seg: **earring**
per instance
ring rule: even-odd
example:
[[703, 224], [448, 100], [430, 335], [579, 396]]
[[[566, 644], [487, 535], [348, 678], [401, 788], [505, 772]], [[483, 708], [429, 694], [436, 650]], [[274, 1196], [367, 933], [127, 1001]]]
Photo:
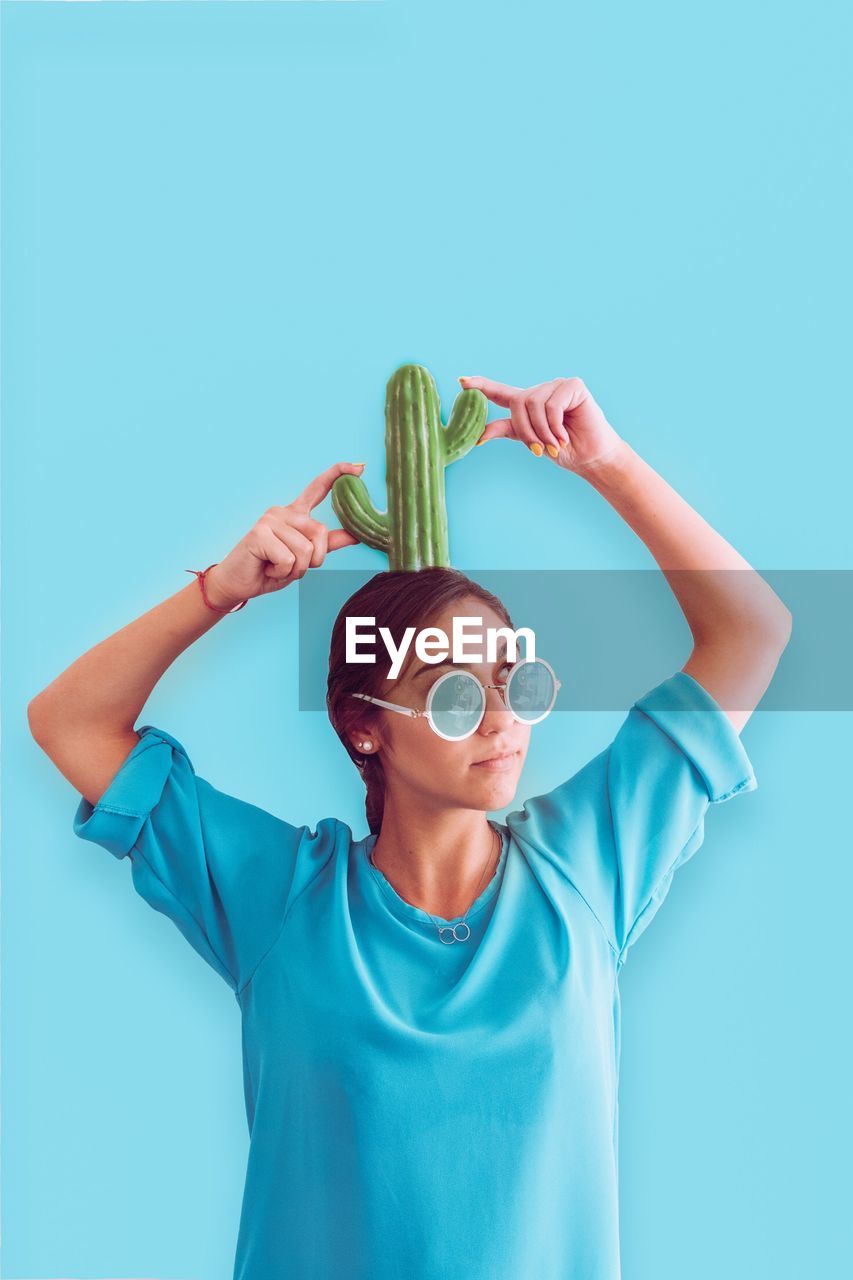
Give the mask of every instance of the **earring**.
[[369, 750], [372, 749], [373, 744], [371, 739], [370, 741], [369, 739], [359, 744], [360, 748]]

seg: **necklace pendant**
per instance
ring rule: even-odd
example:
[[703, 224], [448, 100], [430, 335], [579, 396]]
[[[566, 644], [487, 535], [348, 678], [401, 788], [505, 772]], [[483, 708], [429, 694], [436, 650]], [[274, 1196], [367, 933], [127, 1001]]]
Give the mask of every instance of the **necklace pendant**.
[[[455, 942], [467, 940], [471, 935], [471, 929], [464, 920], [452, 926], [445, 925], [438, 928], [438, 935], [441, 941], [447, 945], [451, 945]], [[464, 932], [457, 933], [457, 930], [464, 930]]]

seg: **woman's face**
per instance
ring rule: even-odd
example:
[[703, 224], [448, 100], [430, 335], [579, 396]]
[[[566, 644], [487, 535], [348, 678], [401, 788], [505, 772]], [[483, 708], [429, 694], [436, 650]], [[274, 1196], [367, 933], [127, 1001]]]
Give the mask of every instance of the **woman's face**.
[[[454, 802], [460, 807], [489, 811], [506, 806], [513, 799], [529, 743], [531, 726], [516, 721], [504, 704], [500, 690], [486, 689], [486, 710], [476, 732], [456, 743], [437, 736], [425, 717], [408, 717], [377, 707], [370, 734], [374, 752], [379, 752], [389, 791], [399, 783], [443, 807]], [[499, 637], [495, 662], [425, 664], [411, 648], [398, 678], [385, 680], [377, 695], [387, 701], [424, 711], [431, 686], [442, 675], [457, 668], [472, 672], [485, 685], [505, 682], [513, 661], [506, 659], [506, 640]], [[483, 601], [466, 597], [429, 621], [448, 636], [448, 648], [452, 649], [453, 617], [482, 618], [482, 630], [470, 622], [466, 628], [466, 649], [486, 655], [487, 628], [506, 627], [506, 621]], [[509, 753], [508, 758], [490, 766], [484, 760]]]

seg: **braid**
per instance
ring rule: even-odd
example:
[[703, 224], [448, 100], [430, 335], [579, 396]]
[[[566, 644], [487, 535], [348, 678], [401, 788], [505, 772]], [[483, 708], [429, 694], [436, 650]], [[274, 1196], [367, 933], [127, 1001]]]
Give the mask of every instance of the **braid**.
[[365, 802], [367, 822], [372, 834], [378, 834], [380, 830], [384, 811], [385, 797], [385, 779], [383, 767], [377, 753], [366, 756], [361, 770], [367, 792]]

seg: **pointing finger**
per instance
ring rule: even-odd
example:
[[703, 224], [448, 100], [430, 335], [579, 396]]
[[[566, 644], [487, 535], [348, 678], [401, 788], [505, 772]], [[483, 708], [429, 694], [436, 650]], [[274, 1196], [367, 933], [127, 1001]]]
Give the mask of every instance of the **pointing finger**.
[[350, 475], [361, 476], [365, 463], [338, 462], [332, 465], [312, 480], [291, 504], [295, 510], [307, 511], [321, 503], [331, 490], [334, 483], [341, 475]]

